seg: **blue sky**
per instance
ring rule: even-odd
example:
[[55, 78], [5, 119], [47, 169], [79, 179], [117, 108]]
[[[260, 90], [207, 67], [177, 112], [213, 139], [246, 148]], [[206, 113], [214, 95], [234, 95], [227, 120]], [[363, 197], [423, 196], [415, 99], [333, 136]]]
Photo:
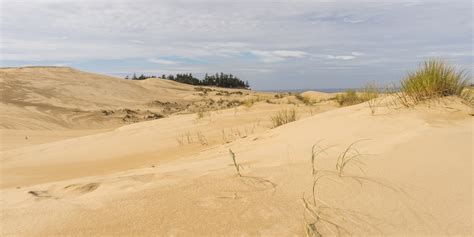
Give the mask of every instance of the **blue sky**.
[[74, 67], [82, 70], [121, 76], [134, 73], [161, 74], [188, 72], [200, 76], [207, 72], [228, 72], [250, 82], [254, 89], [348, 88], [360, 86], [367, 82], [378, 82], [384, 84], [396, 82], [425, 59], [431, 57], [441, 57], [458, 66], [467, 69], [473, 68], [472, 30], [472, 4], [471, 0], [431, 1], [414, 0], [406, 1], [357, 1], [329, 0], [313, 1], [305, 0], [283, 1], [256, 0], [220, 1], [196, 0], [183, 1], [117, 0], [113, 1], [99, 0], [1, 0], [1, 66], [49, 65]]

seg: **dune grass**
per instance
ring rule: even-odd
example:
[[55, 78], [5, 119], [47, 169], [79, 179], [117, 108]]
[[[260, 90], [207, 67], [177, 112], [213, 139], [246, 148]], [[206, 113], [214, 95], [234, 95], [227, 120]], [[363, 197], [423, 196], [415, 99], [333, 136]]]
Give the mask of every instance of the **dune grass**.
[[357, 104], [364, 102], [364, 98], [358, 95], [355, 90], [349, 89], [350, 90], [346, 90], [344, 93], [336, 95], [335, 99], [340, 106], [347, 106]]
[[300, 94], [296, 94], [295, 97], [295, 98], [303, 103], [303, 104], [308, 105], [312, 105], [310, 98], [306, 96], [304, 96]]
[[250, 98], [252, 99], [247, 99], [243, 101], [243, 105], [248, 108], [252, 107], [255, 103], [257, 100], [254, 98]]
[[[339, 223], [323, 211], [329, 209], [324, 206], [318, 198], [317, 187], [323, 177], [334, 175], [334, 173], [316, 169], [316, 163], [318, 156], [335, 146], [330, 146], [324, 147], [320, 144], [322, 140], [320, 140], [312, 146], [311, 151], [312, 155], [311, 156], [312, 173], [313, 179], [311, 196], [309, 200], [303, 195], [302, 199], [304, 207], [304, 215], [303, 217], [306, 236], [310, 236], [319, 237], [323, 236], [320, 227], [324, 225], [329, 230], [334, 229], [335, 236], [340, 236], [341, 234], [352, 235], [349, 231]], [[354, 143], [353, 143], [343, 152], [342, 156], [350, 150]], [[338, 170], [339, 158], [336, 165], [336, 170]]]
[[205, 114], [204, 111], [200, 110], [199, 112], [198, 110], [197, 117], [199, 119], [200, 119], [204, 118]]
[[[360, 92], [356, 92], [355, 90], [351, 89], [346, 90], [344, 93], [338, 94], [336, 95], [335, 99], [340, 106], [348, 106], [357, 104], [373, 100], [379, 96], [379, 90], [378, 86], [374, 83], [369, 83], [364, 86]], [[372, 103], [368, 106], [371, 106], [371, 109], [376, 107], [375, 106], [375, 105], [376, 104]]]
[[280, 110], [278, 113], [271, 117], [273, 128], [292, 122], [297, 120], [297, 116], [296, 111], [295, 109], [283, 109], [285, 110]]
[[206, 137], [199, 131], [195, 133], [197, 134], [196, 135], [200, 144], [203, 145], [208, 145], [208, 142]]
[[406, 106], [415, 105], [426, 100], [448, 96], [458, 96], [462, 98], [467, 96], [465, 90], [469, 85], [468, 74], [463, 70], [456, 69], [455, 67], [447, 64], [444, 60], [438, 59], [429, 59], [422, 64], [416, 71], [409, 73], [406, 78], [402, 80], [399, 94], [397, 96], [401, 103]]
[[231, 150], [233, 149], [229, 149], [229, 152], [233, 161], [234, 166], [236, 169], [236, 171], [239, 177], [243, 177], [242, 176], [240, 172], [240, 169], [241, 165], [237, 163], [235, 153]]
[[[457, 96], [463, 99], [469, 106], [474, 106], [474, 97], [472, 92], [469, 87], [470, 83], [469, 79], [470, 77], [467, 72], [448, 64], [445, 60], [433, 58], [428, 60], [421, 64], [417, 70], [409, 73], [401, 82], [400, 86], [395, 86], [396, 89], [388, 90], [387, 93], [395, 96], [394, 103], [409, 107], [428, 100], [450, 96]], [[381, 100], [377, 100], [381, 91], [376, 84], [369, 83], [358, 93], [353, 90], [348, 90], [343, 93], [337, 95], [335, 99], [340, 106], [348, 106], [368, 101], [369, 107], [373, 115]]]
[[[346, 180], [351, 180], [357, 182], [361, 188], [367, 183], [373, 184], [391, 191], [395, 194], [400, 193], [405, 193], [402, 188], [396, 186], [389, 182], [375, 178], [366, 176], [363, 167], [364, 163], [361, 158], [370, 155], [359, 152], [357, 146], [360, 142], [370, 140], [368, 139], [360, 139], [349, 144], [340, 154], [337, 158], [335, 170], [329, 169], [323, 169], [322, 164], [315, 164], [322, 159], [322, 155], [326, 154], [327, 158], [331, 158], [326, 151], [336, 146], [324, 146], [321, 139], [311, 147], [312, 184], [311, 192], [307, 195], [303, 194], [302, 199], [304, 207], [304, 212], [303, 217], [306, 236], [322, 236], [326, 235], [335, 236], [349, 236], [353, 234], [354, 227], [358, 229], [371, 230], [383, 234], [376, 225], [371, 224], [367, 217], [372, 218], [364, 212], [354, 212], [350, 210], [346, 210], [329, 205], [321, 198], [322, 194], [318, 192], [319, 188], [331, 184], [325, 182], [332, 182], [337, 185], [341, 184]], [[346, 173], [344, 169], [350, 165], [361, 170], [358, 173], [355, 168]], [[347, 228], [349, 223], [352, 228]]]
[[352, 143], [345, 149], [343, 153], [341, 153], [337, 160], [336, 165], [336, 170], [340, 177], [343, 175], [344, 168], [349, 164], [353, 164], [359, 167], [357, 162], [362, 163], [357, 159], [361, 156], [363, 156], [354, 146], [358, 143], [368, 139], [361, 139], [363, 140], [359, 140]]
[[371, 114], [374, 115], [378, 106], [381, 101], [382, 100], [376, 99], [379, 97], [380, 93], [380, 87], [375, 83], [367, 83], [363, 88], [363, 100], [366, 101], [371, 111]]

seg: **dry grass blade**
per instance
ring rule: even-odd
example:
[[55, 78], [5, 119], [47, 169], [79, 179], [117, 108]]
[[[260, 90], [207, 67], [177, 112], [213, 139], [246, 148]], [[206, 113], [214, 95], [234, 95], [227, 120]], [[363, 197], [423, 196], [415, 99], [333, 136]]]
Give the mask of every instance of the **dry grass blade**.
[[349, 164], [364, 164], [358, 159], [362, 154], [354, 146], [360, 142], [368, 139], [362, 139], [354, 142], [347, 146], [337, 158], [335, 171], [331, 170], [316, 170], [317, 166], [318, 156], [333, 146], [325, 147], [321, 146], [322, 139], [312, 146], [312, 157], [311, 157], [313, 181], [312, 182], [311, 202], [303, 194], [303, 202], [305, 211], [304, 222], [306, 236], [324, 236], [326, 233], [333, 236], [351, 235], [351, 232], [343, 225], [353, 225], [362, 230], [373, 231], [383, 234], [377, 226], [370, 223], [370, 220], [374, 220], [374, 217], [363, 213], [357, 213], [351, 210], [346, 210], [331, 206], [319, 199], [318, 188], [323, 180], [332, 181], [343, 184], [343, 180], [352, 180], [358, 182], [361, 186], [363, 182], [368, 182], [385, 187], [395, 192], [400, 192], [400, 189], [394, 187], [389, 183], [367, 177], [354, 175], [344, 175], [344, 168]]
[[360, 142], [366, 140], [370, 140], [368, 139], [362, 139], [354, 142], [350, 144], [338, 158], [337, 160], [336, 167], [337, 172], [338, 170], [339, 176], [342, 176], [344, 168], [345, 168], [347, 164], [354, 160], [362, 155], [358, 150], [354, 148], [354, 144], [355, 145]]
[[[309, 215], [313, 220], [313, 222], [308, 222], [305, 216], [305, 233], [309, 236], [322, 236], [318, 228], [318, 224], [325, 226], [331, 233], [334, 236], [341, 236], [343, 232], [348, 235], [351, 235], [347, 229], [333, 221], [329, 219], [322, 216], [322, 211], [316, 206], [309, 203], [303, 195], [302, 201], [305, 209], [305, 213]], [[332, 228], [333, 228], [337, 231], [335, 233]]]
[[207, 139], [202, 133], [198, 131], [196, 134], [200, 144], [203, 145], [208, 145], [208, 143]]
[[240, 168], [241, 166], [237, 163], [235, 153], [230, 149], [229, 148], [229, 152], [233, 161], [234, 166], [236, 169], [238, 176], [242, 177], [241, 173], [240, 172]]
[[367, 101], [368, 104], [371, 111], [371, 114], [374, 115], [379, 104], [380, 104], [381, 100], [379, 99], [378, 98], [380, 93], [380, 89], [378, 85], [375, 83], [368, 83], [364, 86], [363, 91], [363, 96], [362, 94], [363, 100]]
[[243, 167], [237, 162], [235, 153], [230, 149], [229, 148], [229, 152], [233, 161], [233, 164], [236, 170], [237, 174], [240, 178], [241, 182], [242, 182], [247, 185], [253, 187], [257, 191], [261, 191], [270, 189], [274, 189], [277, 185], [271, 181], [267, 179], [259, 177], [246, 175], [242, 175], [239, 169]]
[[312, 169], [312, 174], [315, 175], [316, 175], [316, 165], [315, 165], [317, 157], [321, 154], [324, 153], [326, 153], [327, 150], [334, 147], [334, 146], [323, 147], [319, 144], [324, 140], [320, 140], [312, 146], [312, 153], [311, 157]]

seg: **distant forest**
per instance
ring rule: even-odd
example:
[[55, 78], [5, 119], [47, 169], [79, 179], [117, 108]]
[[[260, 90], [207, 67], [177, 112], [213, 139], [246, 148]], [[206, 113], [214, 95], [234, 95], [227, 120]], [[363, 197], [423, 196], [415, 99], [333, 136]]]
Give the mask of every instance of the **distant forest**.
[[182, 83], [194, 85], [213, 86], [228, 88], [243, 88], [248, 89], [250, 86], [248, 81], [244, 81], [235, 76], [231, 74], [226, 74], [221, 72], [221, 74], [217, 73], [213, 75], [208, 75], [206, 72], [204, 79], [199, 79], [195, 77], [190, 73], [171, 75], [171, 74], [167, 76], [163, 74], [161, 77], [153, 76], [149, 76], [142, 74], [138, 77], [134, 73], [132, 77], [126, 76], [125, 79], [134, 80], [143, 80], [151, 78], [167, 79]]

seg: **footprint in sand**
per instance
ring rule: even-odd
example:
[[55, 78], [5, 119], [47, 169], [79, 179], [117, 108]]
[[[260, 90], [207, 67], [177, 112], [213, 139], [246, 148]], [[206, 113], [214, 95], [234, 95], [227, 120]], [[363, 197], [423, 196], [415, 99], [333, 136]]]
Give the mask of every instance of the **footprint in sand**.
[[91, 192], [97, 189], [100, 185], [99, 183], [90, 183], [86, 184], [75, 184], [69, 185], [63, 188], [67, 191], [67, 192], [72, 194], [73, 193], [82, 195], [83, 194]]
[[35, 191], [29, 191], [28, 193], [32, 195], [38, 199], [50, 198], [52, 197], [48, 191], [44, 190], [37, 190]]
[[68, 185], [62, 188], [52, 187], [47, 190], [37, 190], [29, 191], [28, 193], [32, 195], [38, 199], [38, 200], [51, 198], [58, 199], [63, 197], [72, 196], [78, 196], [86, 194], [92, 192], [97, 189], [100, 185], [99, 183], [89, 183], [85, 184], [74, 184]]

